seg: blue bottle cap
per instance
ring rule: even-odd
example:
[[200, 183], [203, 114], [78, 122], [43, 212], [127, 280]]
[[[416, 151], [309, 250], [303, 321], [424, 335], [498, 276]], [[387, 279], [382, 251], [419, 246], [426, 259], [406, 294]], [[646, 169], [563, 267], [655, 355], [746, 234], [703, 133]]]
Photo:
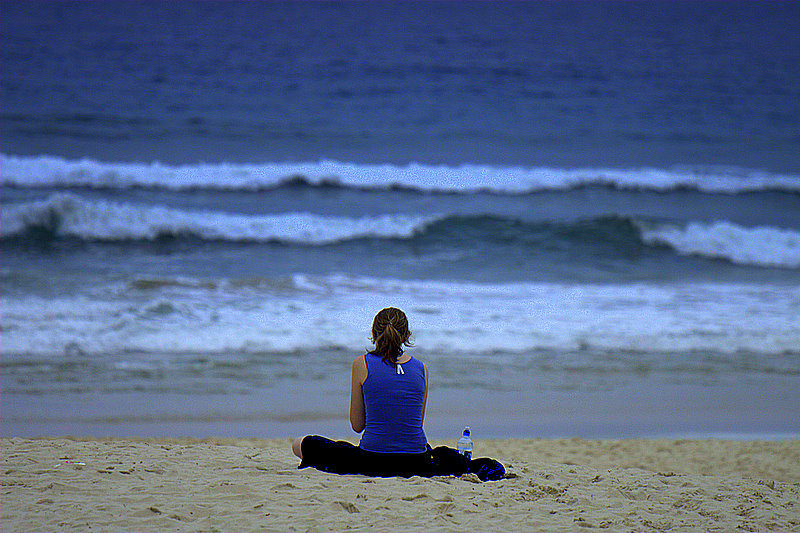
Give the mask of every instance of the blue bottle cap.
[[469, 437], [471, 434], [470, 429], [468, 426], [464, 428], [463, 435]]

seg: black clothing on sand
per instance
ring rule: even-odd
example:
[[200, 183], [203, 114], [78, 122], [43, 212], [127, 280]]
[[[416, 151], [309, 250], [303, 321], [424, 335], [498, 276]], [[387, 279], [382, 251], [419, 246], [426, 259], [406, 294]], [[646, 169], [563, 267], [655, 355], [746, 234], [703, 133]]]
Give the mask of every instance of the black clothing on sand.
[[483, 481], [502, 479], [505, 475], [505, 470], [502, 464], [493, 459], [483, 458], [468, 460], [454, 449], [444, 446], [431, 448], [429, 444], [425, 452], [416, 454], [398, 453], [382, 453], [366, 451], [346, 441], [335, 441], [316, 435], [311, 435], [304, 438], [301, 445], [303, 458], [298, 468], [313, 467], [322, 471], [338, 474], [356, 474], [381, 477], [404, 477], [419, 476], [428, 477], [442, 475], [460, 476], [466, 473], [474, 473]]

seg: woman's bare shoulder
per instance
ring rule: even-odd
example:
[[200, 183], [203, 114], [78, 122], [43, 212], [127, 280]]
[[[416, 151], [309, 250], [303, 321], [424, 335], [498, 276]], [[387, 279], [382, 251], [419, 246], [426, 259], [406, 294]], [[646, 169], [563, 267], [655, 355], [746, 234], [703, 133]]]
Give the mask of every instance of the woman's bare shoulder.
[[365, 355], [360, 355], [354, 359], [352, 365], [352, 369], [353, 375], [362, 378], [361, 381], [366, 378], [368, 371], [366, 362]]

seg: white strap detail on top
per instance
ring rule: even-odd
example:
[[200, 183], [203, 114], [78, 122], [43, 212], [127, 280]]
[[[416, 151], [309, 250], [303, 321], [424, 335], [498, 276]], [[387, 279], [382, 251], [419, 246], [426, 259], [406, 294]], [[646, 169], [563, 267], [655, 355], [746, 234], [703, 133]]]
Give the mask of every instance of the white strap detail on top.
[[396, 365], [397, 373], [399, 375], [404, 374], [404, 371], [400, 363]]

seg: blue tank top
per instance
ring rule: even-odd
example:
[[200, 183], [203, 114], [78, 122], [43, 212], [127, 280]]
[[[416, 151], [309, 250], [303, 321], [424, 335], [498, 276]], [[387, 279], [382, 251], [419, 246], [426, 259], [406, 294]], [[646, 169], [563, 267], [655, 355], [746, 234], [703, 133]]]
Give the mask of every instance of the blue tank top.
[[365, 354], [368, 374], [362, 386], [365, 408], [366, 422], [359, 446], [366, 451], [389, 453], [421, 453], [427, 450], [427, 440], [422, 426], [423, 402], [425, 391], [425, 374], [424, 365], [413, 357], [408, 361], [399, 365], [384, 363], [380, 357], [373, 354]]

